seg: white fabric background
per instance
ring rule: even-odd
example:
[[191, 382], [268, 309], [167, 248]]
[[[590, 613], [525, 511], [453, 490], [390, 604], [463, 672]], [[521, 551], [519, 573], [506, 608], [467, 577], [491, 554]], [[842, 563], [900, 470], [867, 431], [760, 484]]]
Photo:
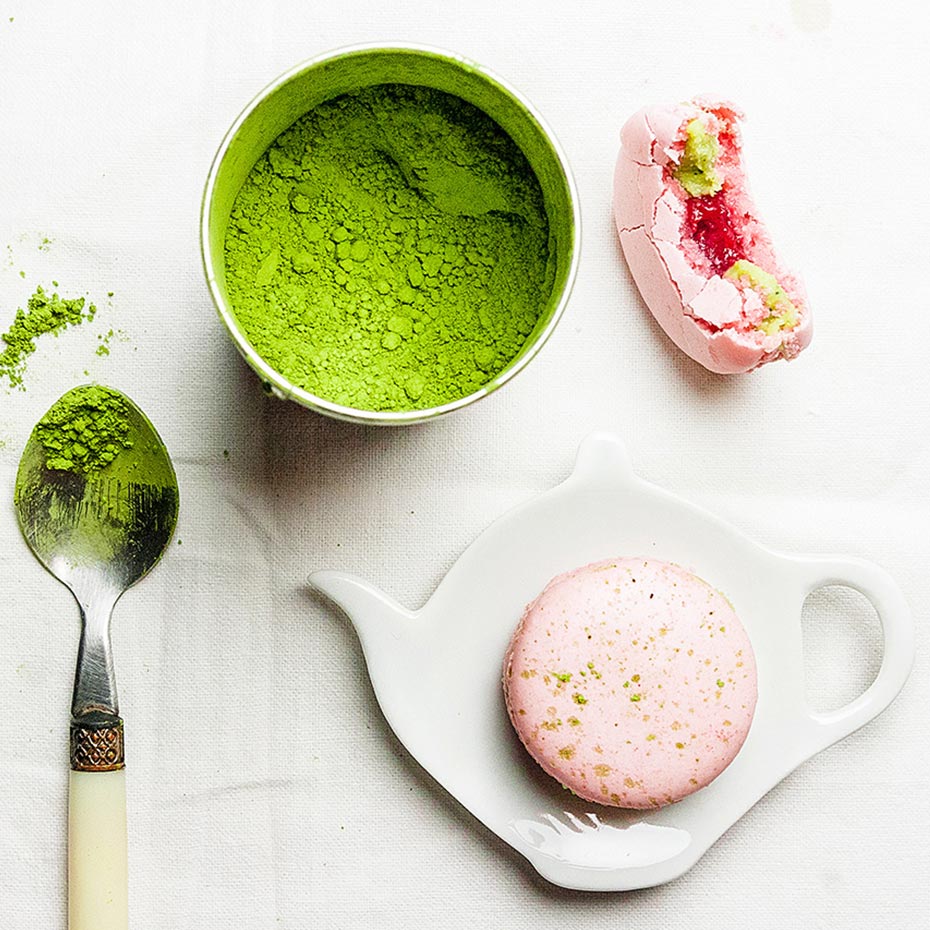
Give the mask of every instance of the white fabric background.
[[[928, 29], [920, 4], [771, 0], [765, 3], [513, 2], [168, 2], [144, 5], [0, 0], [0, 328], [40, 283], [99, 299], [99, 320], [39, 343], [23, 393], [0, 390], [0, 696], [5, 742], [0, 759], [0, 927], [65, 927], [66, 739], [78, 616], [70, 595], [29, 556], [16, 528], [11, 499], [18, 458], [32, 425], [61, 392], [90, 378], [124, 389], [149, 413], [172, 451], [183, 493], [178, 546], [117, 608], [113, 633], [128, 748], [132, 926], [139, 928], [468, 927], [908, 927], [921, 925], [930, 906], [928, 571], [930, 431], [926, 353], [930, 330], [927, 278]], [[502, 511], [550, 487], [568, 473], [579, 439], [594, 427], [622, 435], [640, 474], [716, 512], [769, 546], [802, 553], [839, 552], [875, 560], [894, 574], [914, 607], [918, 662], [901, 698], [879, 720], [801, 768], [758, 804], [685, 876], [667, 887], [626, 895], [585, 895], [551, 888], [429, 781], [391, 735], [374, 702], [355, 636], [341, 616], [307, 592], [305, 575], [319, 566], [357, 571], [412, 607], [422, 602], [465, 546]], [[584, 258], [569, 311], [542, 355], [505, 390], [468, 410], [427, 426], [394, 431], [347, 426], [265, 397], [223, 333], [203, 281], [196, 238], [200, 195], [212, 154], [235, 115], [267, 81], [304, 58], [345, 44], [381, 40], [437, 44], [481, 61], [521, 89], [543, 112], [566, 149], [581, 190]], [[798, 361], [727, 379], [707, 374], [671, 347], [639, 301], [610, 225], [609, 195], [620, 124], [638, 106], [706, 91], [734, 97], [750, 115], [745, 134], [756, 198], [781, 250], [805, 274], [817, 323], [814, 344]], [[874, 618], [848, 595], [819, 594], [809, 609], [811, 688], [816, 702], [839, 704], [865, 687], [879, 660]], [[108, 358], [96, 357], [97, 333], [121, 329]]]

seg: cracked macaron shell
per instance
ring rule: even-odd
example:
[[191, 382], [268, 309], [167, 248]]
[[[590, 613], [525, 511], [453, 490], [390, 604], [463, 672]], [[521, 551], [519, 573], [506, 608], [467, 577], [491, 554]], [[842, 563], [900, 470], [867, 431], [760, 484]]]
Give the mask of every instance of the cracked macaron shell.
[[[727, 374], [746, 372], [778, 358], [795, 358], [812, 340], [811, 318], [802, 282], [779, 263], [769, 236], [752, 201], [741, 161], [739, 125], [742, 113], [731, 104], [700, 98], [689, 104], [647, 107], [634, 114], [621, 129], [621, 148], [614, 175], [614, 213], [623, 251], [643, 299], [663, 329], [680, 349], [713, 372]], [[757, 324], [769, 314], [764, 295], [752, 287], [702, 267], [699, 249], [684, 230], [687, 193], [673, 176], [682, 158], [688, 124], [701, 118], [730, 136], [735, 157], [721, 167], [728, 196], [737, 204], [742, 233], [751, 248], [739, 256], [773, 274], [798, 308], [798, 321], [791, 329], [768, 333]]]
[[525, 611], [504, 658], [503, 686], [508, 713], [523, 744], [544, 770], [577, 795], [589, 801], [623, 808], [651, 809], [675, 802], [712, 782], [734, 759], [749, 732], [757, 696], [755, 660], [749, 638], [728, 600], [706, 582], [678, 566], [655, 559], [617, 558], [588, 565], [555, 577]]

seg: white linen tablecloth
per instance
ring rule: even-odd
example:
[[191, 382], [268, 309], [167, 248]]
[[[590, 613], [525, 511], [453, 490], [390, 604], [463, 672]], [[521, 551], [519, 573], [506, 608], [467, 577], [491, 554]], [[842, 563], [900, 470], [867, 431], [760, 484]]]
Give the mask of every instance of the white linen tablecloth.
[[[97, 301], [97, 320], [39, 343], [22, 392], [0, 389], [0, 695], [4, 740], [0, 764], [0, 928], [64, 928], [68, 711], [78, 633], [78, 613], [69, 593], [42, 570], [19, 537], [11, 502], [18, 459], [33, 424], [64, 390], [93, 378], [127, 391], [154, 420], [173, 456], [183, 493], [178, 540], [161, 565], [117, 606], [113, 634], [129, 764], [131, 926], [158, 930], [393, 927], [875, 928], [921, 926], [930, 907], [930, 765], [927, 606], [930, 594], [928, 206], [928, 26], [919, 4], [773, 0], [762, 3], [513, 2], [175, 2], [147, 4], [0, 1], [0, 328], [5, 329], [38, 283]], [[767, 545], [797, 553], [839, 552], [880, 562], [901, 584], [914, 611], [919, 657], [908, 687], [885, 715], [792, 774], [732, 828], [686, 876], [666, 887], [624, 895], [573, 894], [550, 886], [439, 789], [397, 743], [376, 707], [356, 638], [342, 616], [309, 593], [304, 579], [314, 567], [354, 570], [412, 607], [421, 603], [467, 544], [502, 511], [554, 485], [569, 471], [579, 439], [596, 427], [622, 436], [641, 475], [712, 510]], [[521, 89], [544, 114], [565, 147], [579, 185], [584, 226], [582, 266], [566, 317], [538, 359], [500, 394], [431, 425], [392, 431], [344, 425], [266, 397], [225, 336], [204, 285], [198, 250], [198, 204], [211, 157], [235, 115], [264, 84], [301, 60], [341, 45], [375, 41], [436, 44], [480, 61]], [[738, 378], [712, 377], [672, 348], [640, 302], [612, 231], [609, 199], [620, 124], [639, 106], [708, 91], [735, 99], [747, 111], [746, 144], [756, 198], [785, 257], [804, 272], [815, 314], [815, 343], [797, 360]], [[850, 594], [818, 593], [808, 609], [809, 679], [815, 703], [839, 705], [865, 688], [881, 657], [875, 618]], [[97, 336], [113, 328], [110, 356], [96, 356]]]

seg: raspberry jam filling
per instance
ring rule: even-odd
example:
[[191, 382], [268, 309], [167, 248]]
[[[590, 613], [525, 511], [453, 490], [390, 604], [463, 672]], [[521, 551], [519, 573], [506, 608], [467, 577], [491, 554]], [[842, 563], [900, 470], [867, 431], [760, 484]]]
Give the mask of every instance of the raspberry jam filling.
[[738, 260], [746, 257], [746, 246], [734, 220], [730, 205], [725, 198], [725, 189], [711, 196], [694, 196], [686, 198], [685, 205], [684, 234], [695, 242], [709, 262], [714, 272], [721, 276]]

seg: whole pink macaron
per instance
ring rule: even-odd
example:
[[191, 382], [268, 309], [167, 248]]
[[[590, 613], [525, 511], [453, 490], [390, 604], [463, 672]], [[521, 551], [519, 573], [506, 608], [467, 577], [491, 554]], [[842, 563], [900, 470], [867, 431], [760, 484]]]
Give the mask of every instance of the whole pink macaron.
[[756, 665], [748, 635], [725, 596], [698, 577], [671, 563], [645, 558], [618, 558], [594, 563], [555, 577], [525, 611], [505, 655], [503, 685], [508, 713], [523, 744], [542, 768], [582, 799], [623, 808], [650, 809], [677, 801], [710, 783], [733, 761], [749, 732], [757, 697]]

